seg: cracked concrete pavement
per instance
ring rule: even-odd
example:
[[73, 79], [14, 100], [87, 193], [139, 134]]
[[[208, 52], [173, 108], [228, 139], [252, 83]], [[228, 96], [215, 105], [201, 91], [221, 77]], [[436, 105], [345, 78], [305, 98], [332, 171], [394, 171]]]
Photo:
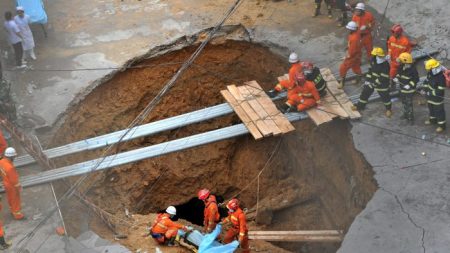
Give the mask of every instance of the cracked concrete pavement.
[[[144, 55], [153, 47], [169, 43], [181, 36], [195, 33], [211, 26], [233, 1], [183, 0], [161, 0], [133, 1], [108, 0], [96, 1], [80, 0], [75, 7], [72, 2], [58, 0], [47, 4], [46, 8], [49, 15], [48, 38], [44, 38], [40, 29], [34, 29], [37, 43], [38, 61], [30, 63], [35, 71], [8, 72], [7, 76], [13, 80], [15, 93], [21, 107], [19, 111], [42, 119], [42, 124], [53, 125], [69, 106], [80, 99], [115, 69], [85, 70], [95, 68], [115, 68], [126, 64], [130, 59]], [[351, 226], [338, 253], [421, 252], [447, 252], [450, 247], [450, 209], [448, 205], [450, 197], [449, 147], [446, 135], [435, 135], [432, 128], [421, 124], [428, 114], [425, 107], [416, 106], [416, 126], [407, 125], [399, 119], [401, 105], [397, 102], [394, 106], [394, 117], [390, 121], [383, 117], [381, 104], [370, 105], [360, 122], [354, 120], [352, 132], [355, 144], [374, 168], [376, 180], [380, 188]], [[335, 22], [324, 17], [311, 21], [312, 1], [273, 2], [269, 1], [247, 0], [226, 24], [242, 23], [248, 29], [253, 41], [270, 45], [275, 52], [286, 55], [291, 51], [297, 51], [303, 59], [311, 60], [321, 66], [330, 66], [335, 71], [345, 53], [344, 29], [335, 29]], [[447, 0], [391, 0], [392, 7], [387, 12], [388, 22], [401, 22], [408, 33], [421, 40], [427, 47], [448, 49], [450, 17]], [[370, 4], [379, 12], [383, 12], [387, 0], [369, 0]], [[358, 92], [356, 87], [347, 86], [347, 93]], [[25, 194], [29, 196], [36, 193], [31, 189], [25, 189]], [[11, 3], [2, 2], [0, 7], [11, 8]], [[11, 229], [8, 219], [6, 229]], [[11, 59], [5, 59], [9, 64]], [[85, 69], [76, 71], [70, 69]]]

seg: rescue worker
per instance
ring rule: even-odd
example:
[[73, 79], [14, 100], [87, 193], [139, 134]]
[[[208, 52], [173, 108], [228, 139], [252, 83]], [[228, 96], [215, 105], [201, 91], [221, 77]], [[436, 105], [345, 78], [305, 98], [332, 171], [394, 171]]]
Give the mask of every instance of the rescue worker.
[[337, 0], [335, 1], [336, 5], [336, 8], [340, 10], [341, 12], [340, 23], [337, 25], [340, 27], [342, 27], [346, 25], [348, 21], [347, 7], [346, 0]]
[[425, 121], [425, 125], [437, 124], [436, 132], [439, 133], [443, 132], [446, 126], [446, 121], [444, 105], [444, 98], [446, 86], [446, 80], [444, 74], [444, 69], [438, 61], [434, 59], [431, 59], [425, 62], [425, 68], [427, 72], [427, 77], [424, 83], [424, 87], [428, 104], [429, 112], [429, 120]]
[[0, 129], [0, 157], [3, 157], [4, 153], [4, 152], [8, 146], [8, 144], [3, 135], [2, 131]]
[[2, 71], [2, 67], [0, 62], [0, 113], [4, 116], [9, 120], [13, 122], [17, 119], [16, 110], [15, 104], [12, 98], [10, 90], [11, 84], [11, 83], [4, 79], [3, 80]]
[[246, 253], [250, 253], [248, 238], [248, 231], [246, 223], [246, 217], [239, 205], [239, 200], [234, 198], [229, 201], [226, 206], [228, 210], [228, 216], [222, 220], [222, 232], [219, 236], [220, 241], [227, 244], [237, 239], [239, 242], [239, 247], [243, 250], [240, 252]]
[[[12, 244], [10, 242], [6, 242], [5, 238], [3, 225], [1, 221], [0, 222], [0, 250], [4, 250], [9, 248]], [[0, 201], [0, 211], [2, 208], [1, 202]], [[0, 199], [1, 201], [1, 197]]]
[[[315, 11], [313, 15], [313, 17], [316, 17], [321, 14], [320, 12], [322, 0], [315, 0]], [[332, 0], [324, 0], [325, 4], [326, 4], [328, 13], [328, 17], [330, 18], [334, 17], [332, 15]]]
[[343, 62], [340, 66], [339, 70], [341, 79], [340, 83], [338, 84], [338, 88], [341, 89], [345, 86], [345, 80], [348, 70], [351, 69], [358, 77], [357, 82], [360, 83], [362, 73], [361, 68], [361, 62], [362, 52], [361, 37], [358, 31], [358, 26], [354, 21], [350, 21], [346, 27], [349, 31], [348, 40], [347, 54]]
[[300, 112], [304, 111], [317, 105], [321, 103], [320, 96], [316, 88], [314, 83], [306, 80], [303, 74], [297, 73], [294, 84], [292, 88], [288, 89], [287, 100], [283, 109], [282, 109], [285, 113], [295, 109]]
[[326, 93], [327, 84], [322, 75], [319, 68], [315, 66], [310, 62], [303, 62], [302, 65], [303, 73], [307, 81], [310, 81], [314, 83], [316, 88], [319, 93], [320, 97], [325, 97]]
[[289, 79], [287, 80], [283, 80], [275, 86], [275, 88], [270, 90], [267, 92], [268, 96], [272, 98], [276, 96], [280, 91], [284, 89], [288, 89], [288, 87], [293, 87], [296, 73], [301, 73], [302, 71], [302, 63], [301, 63], [297, 54], [293, 52], [294, 53], [291, 53], [289, 57], [289, 61], [291, 64], [291, 66], [288, 73]]
[[21, 200], [20, 193], [22, 189], [19, 180], [19, 176], [13, 163], [14, 158], [18, 155], [15, 149], [9, 146], [5, 151], [3, 156], [0, 160], [0, 172], [3, 179], [3, 182], [10, 210], [15, 220], [20, 220], [24, 218], [21, 208]]
[[395, 83], [399, 84], [400, 88], [400, 95], [403, 106], [403, 114], [401, 118], [408, 120], [412, 125], [414, 121], [413, 102], [413, 97], [416, 91], [416, 87], [419, 80], [419, 76], [418, 72], [416, 68], [413, 64], [413, 59], [411, 53], [404, 52], [396, 59], [399, 64], [398, 72], [395, 78], [393, 79]]
[[191, 229], [181, 224], [172, 221], [172, 220], [176, 214], [176, 208], [173, 206], [169, 206], [164, 213], [160, 213], [155, 220], [150, 230], [150, 234], [154, 240], [160, 244], [171, 246], [175, 246], [174, 242], [178, 234], [178, 230], [181, 229], [185, 231], [191, 230]]
[[371, 53], [372, 57], [369, 70], [365, 76], [366, 80], [364, 84], [363, 89], [358, 102], [356, 105], [352, 106], [352, 110], [364, 110], [368, 102], [369, 98], [375, 90], [378, 92], [386, 108], [385, 114], [389, 119], [392, 115], [392, 111], [391, 109], [392, 105], [391, 98], [389, 92], [389, 86], [390, 82], [389, 75], [389, 69], [390, 71], [389, 63], [387, 62], [385, 53], [383, 49], [379, 47], [375, 47]]
[[388, 58], [390, 61], [390, 78], [392, 79], [396, 76], [399, 65], [396, 60], [400, 55], [402, 53], [406, 52], [411, 54], [412, 47], [417, 43], [412, 43], [407, 37], [403, 35], [403, 29], [398, 23], [391, 28], [391, 35], [388, 39], [387, 43], [388, 53]]
[[352, 20], [357, 24], [359, 33], [360, 33], [362, 46], [364, 47], [366, 51], [367, 59], [370, 61], [372, 57], [371, 54], [373, 47], [372, 29], [375, 27], [375, 20], [373, 16], [370, 12], [365, 10], [365, 3], [358, 3], [355, 8], [355, 11]]
[[204, 214], [204, 232], [209, 233], [211, 233], [215, 228], [217, 224], [220, 220], [220, 214], [218, 209], [216, 197], [209, 192], [211, 191], [207, 189], [203, 189], [198, 192], [198, 198], [203, 201], [205, 205]]

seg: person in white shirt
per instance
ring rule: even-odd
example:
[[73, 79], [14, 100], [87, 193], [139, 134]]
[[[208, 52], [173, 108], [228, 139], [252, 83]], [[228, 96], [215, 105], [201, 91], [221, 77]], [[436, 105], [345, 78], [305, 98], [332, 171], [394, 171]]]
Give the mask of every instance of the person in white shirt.
[[6, 30], [7, 34], [8, 42], [13, 46], [15, 55], [16, 62], [16, 66], [19, 68], [24, 68], [27, 66], [23, 64], [22, 59], [23, 55], [22, 40], [22, 36], [19, 28], [13, 19], [12, 14], [11, 12], [7, 11], [4, 15], [5, 19], [4, 26]]
[[36, 60], [36, 55], [35, 57], [34, 49], [35, 45], [33, 35], [29, 25], [31, 23], [29, 15], [26, 15], [24, 9], [21, 5], [16, 8], [17, 14], [14, 18], [14, 20], [19, 28], [22, 36], [22, 45], [24, 52], [24, 58], [29, 57], [34, 60]]

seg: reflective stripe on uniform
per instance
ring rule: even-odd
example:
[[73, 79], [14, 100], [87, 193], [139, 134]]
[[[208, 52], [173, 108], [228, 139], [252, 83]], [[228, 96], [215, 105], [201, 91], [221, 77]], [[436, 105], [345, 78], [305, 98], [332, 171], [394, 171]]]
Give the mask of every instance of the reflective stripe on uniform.
[[388, 88], [375, 88], [376, 91], [387, 91], [390, 89]]
[[366, 104], [369, 103], [367, 101], [360, 99], [359, 98], [359, 102]]
[[389, 75], [387, 74], [381, 73], [381, 76], [388, 78], [389, 78]]
[[434, 105], [440, 105], [444, 103], [442, 102], [436, 102], [429, 100], [427, 102]]
[[413, 93], [416, 91], [414, 90], [403, 90], [402, 88], [401, 93], [407, 93], [408, 94]]
[[446, 123], [445, 119], [444, 121], [440, 121], [436, 123], [441, 125]]

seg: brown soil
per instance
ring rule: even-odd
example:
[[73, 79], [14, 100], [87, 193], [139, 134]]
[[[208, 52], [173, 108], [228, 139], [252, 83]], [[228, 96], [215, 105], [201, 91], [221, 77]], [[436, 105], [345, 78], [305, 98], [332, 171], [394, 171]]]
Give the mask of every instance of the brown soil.
[[[348, 122], [337, 120], [317, 128], [309, 119], [295, 124], [298, 131], [281, 137], [267, 138], [257, 142], [248, 136], [228, 140], [116, 168], [90, 177], [86, 185], [92, 186], [88, 195], [93, 202], [110, 213], [123, 217], [125, 207], [135, 213], [148, 214], [162, 209], [169, 205], [183, 204], [192, 198], [200, 188], [207, 187], [226, 198], [238, 194], [244, 206], [248, 208], [248, 219], [255, 219], [256, 192], [257, 186], [256, 182], [245, 188], [256, 176], [263, 167], [270, 155], [275, 152], [274, 158], [269, 164], [260, 178], [260, 201], [257, 219], [259, 225], [251, 224], [252, 229], [282, 230], [329, 229], [347, 229], [356, 215], [361, 211], [376, 189], [371, 169], [362, 156], [353, 146]], [[166, 118], [224, 102], [219, 91], [232, 83], [239, 85], [248, 80], [256, 80], [266, 89], [272, 87], [278, 76], [287, 71], [286, 61], [264, 47], [246, 42], [227, 41], [223, 44], [209, 46], [158, 105], [144, 123]], [[156, 94], [166, 81], [176, 72], [179, 64], [167, 65], [172, 62], [185, 61], [196, 47], [189, 47], [143, 61], [137, 65], [154, 65], [150, 68], [132, 69], [119, 73], [89, 94], [83, 102], [72, 109], [53, 141], [54, 146], [123, 129], [144, 107]], [[230, 115], [225, 117], [140, 139], [121, 145], [119, 150], [127, 150], [142, 146], [146, 146], [239, 123], [237, 116]], [[294, 244], [277, 244], [294, 252], [335, 252], [339, 244]], [[73, 163], [100, 154], [95, 152], [73, 156], [63, 163]], [[141, 247], [139, 241], [125, 243], [135, 250]], [[252, 247], [273, 247], [259, 242], [252, 242]], [[99, 231], [104, 237], [111, 237], [103, 231]], [[278, 252], [270, 248], [269, 252]]]

